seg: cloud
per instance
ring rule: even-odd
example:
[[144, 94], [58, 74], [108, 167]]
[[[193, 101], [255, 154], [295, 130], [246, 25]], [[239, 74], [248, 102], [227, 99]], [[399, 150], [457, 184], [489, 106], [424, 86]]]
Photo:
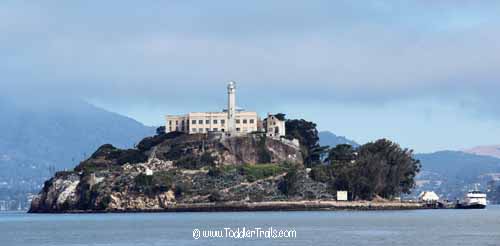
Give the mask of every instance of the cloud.
[[33, 91], [37, 94], [62, 93], [106, 102], [125, 103], [129, 102], [172, 103], [182, 101], [188, 92], [201, 103], [210, 101], [210, 97], [220, 91], [228, 80], [237, 80], [244, 89], [243, 96], [259, 95], [263, 104], [269, 104], [278, 90], [283, 103], [299, 100], [309, 101], [361, 103], [370, 105], [408, 98], [438, 96], [467, 104], [470, 108], [495, 115], [500, 115], [493, 105], [500, 103], [495, 91], [500, 90], [500, 30], [499, 3], [486, 1], [464, 1], [459, 4], [454, 1], [400, 1], [309, 1], [256, 1], [251, 4], [231, 1], [212, 2], [178, 1], [139, 3], [132, 1], [99, 1], [71, 2], [49, 1], [42, 3], [7, 1], [0, 12], [1, 21], [0, 52], [5, 58], [0, 61], [0, 71], [3, 75], [2, 88], [11, 91]]

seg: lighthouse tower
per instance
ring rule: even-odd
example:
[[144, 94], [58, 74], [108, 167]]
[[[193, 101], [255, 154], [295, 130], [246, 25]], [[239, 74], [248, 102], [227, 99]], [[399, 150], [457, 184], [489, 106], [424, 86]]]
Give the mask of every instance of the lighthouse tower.
[[235, 135], [236, 133], [236, 95], [235, 97], [236, 89], [236, 84], [234, 81], [230, 81], [227, 86], [228, 96], [227, 123], [228, 121], [227, 128], [227, 132], [231, 135]]

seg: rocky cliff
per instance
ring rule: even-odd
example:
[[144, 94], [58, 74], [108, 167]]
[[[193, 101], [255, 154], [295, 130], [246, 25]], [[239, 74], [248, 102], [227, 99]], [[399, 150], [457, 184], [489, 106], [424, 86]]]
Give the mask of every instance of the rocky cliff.
[[329, 199], [333, 198], [327, 189], [327, 185], [311, 180], [303, 166], [303, 160], [299, 147], [284, 141], [268, 138], [261, 134], [251, 134], [246, 136], [226, 138], [217, 135], [209, 136], [202, 134], [187, 135], [178, 133], [171, 133], [147, 138], [141, 141], [135, 149], [122, 150], [109, 145], [103, 145], [88, 159], [82, 162], [71, 171], [58, 173], [44, 184], [43, 190], [33, 199], [30, 212], [80, 212], [109, 211], [155, 211], [178, 207], [194, 206], [198, 204], [218, 204], [226, 202], [253, 202], [316, 199]]

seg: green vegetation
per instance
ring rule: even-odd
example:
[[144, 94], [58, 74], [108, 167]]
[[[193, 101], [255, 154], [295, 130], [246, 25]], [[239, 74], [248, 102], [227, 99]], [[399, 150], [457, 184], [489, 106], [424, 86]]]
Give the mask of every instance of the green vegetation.
[[192, 188], [192, 186], [191, 182], [187, 181], [179, 181], [174, 184], [174, 188], [175, 196], [178, 197], [182, 196], [190, 192]]
[[111, 201], [111, 197], [108, 195], [105, 196], [99, 201], [97, 209], [98, 208], [100, 210], [105, 210], [108, 206]]
[[287, 171], [287, 174], [286, 174], [282, 183], [280, 183], [278, 188], [285, 194], [288, 196], [294, 195], [298, 187], [298, 182], [297, 182], [299, 178], [298, 175], [298, 167], [296, 166], [290, 166]]
[[226, 174], [228, 174], [232, 172], [236, 172], [245, 177], [248, 182], [254, 182], [258, 180], [281, 174], [288, 170], [288, 164], [256, 164], [254, 165], [246, 164], [243, 165], [227, 165], [219, 167], [213, 167], [208, 170], [208, 175], [214, 177], [222, 177]]
[[105, 144], [98, 148], [98, 150], [88, 159], [80, 163], [75, 169], [76, 172], [83, 171], [89, 173], [106, 170], [111, 171], [118, 169], [122, 165], [128, 163], [133, 164], [147, 161], [147, 156], [139, 150], [135, 149], [127, 149], [125, 150], [119, 149], [110, 144]]
[[279, 165], [280, 164], [265, 164], [247, 165], [247, 164], [240, 167], [240, 173], [245, 176], [248, 181], [252, 182], [272, 176], [274, 176], [285, 172], [286, 171], [284, 167]]
[[321, 157], [326, 151], [328, 147], [319, 145], [319, 138], [315, 123], [303, 120], [304, 119], [299, 120], [296, 119], [292, 120], [286, 120], [285, 126], [286, 128], [286, 138], [291, 139], [298, 139], [300, 143], [301, 147], [301, 151], [304, 159], [304, 163], [306, 167], [310, 167], [321, 163]]
[[150, 195], [159, 192], [163, 192], [167, 191], [172, 188], [175, 173], [170, 171], [159, 171], [161, 172], [156, 172], [152, 175], [149, 176], [141, 173], [134, 178], [135, 187], [137, 191], [145, 193]]
[[362, 146], [357, 150], [353, 149], [350, 145], [339, 145], [329, 151], [328, 157], [324, 165], [315, 166], [310, 173], [312, 179], [329, 184], [332, 190], [348, 190], [351, 194], [351, 199], [361, 199], [370, 200], [376, 195], [386, 198], [392, 198], [403, 193], [409, 193], [415, 184], [414, 178], [420, 169], [420, 162], [412, 158], [412, 151], [405, 149], [401, 149], [400, 146], [386, 139], [382, 139], [375, 142], [366, 144]]
[[267, 139], [265, 134], [262, 134], [262, 135], [257, 146], [258, 150], [257, 148], [258, 159], [260, 163], [270, 163], [271, 161], [271, 154], [267, 148], [266, 145], [266, 141]]
[[215, 159], [210, 152], [205, 152], [200, 156], [199, 156], [192, 154], [182, 156], [179, 158], [174, 162], [175, 166], [180, 167], [178, 168], [193, 169], [199, 169], [206, 166], [213, 166], [215, 162]]

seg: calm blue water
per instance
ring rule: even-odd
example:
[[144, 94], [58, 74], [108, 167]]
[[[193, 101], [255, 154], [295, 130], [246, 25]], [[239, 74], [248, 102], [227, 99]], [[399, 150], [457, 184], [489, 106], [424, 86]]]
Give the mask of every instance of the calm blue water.
[[[19, 213], [0, 213], [0, 246], [41, 245], [177, 245], [295, 245], [464, 245], [500, 245], [500, 206], [490, 206], [485, 210], [426, 210], [404, 211], [347, 211], [325, 212], [255, 212], [223, 213], [149, 213], [127, 214], [84, 214], [70, 215], [62, 214], [50, 215], [44, 214], [38, 215]], [[193, 229], [197, 228], [201, 230], [231, 228], [266, 228], [270, 226], [276, 229], [295, 229], [297, 238], [281, 239], [255, 238], [238, 239], [224, 238], [208, 238], [193, 239]]]

